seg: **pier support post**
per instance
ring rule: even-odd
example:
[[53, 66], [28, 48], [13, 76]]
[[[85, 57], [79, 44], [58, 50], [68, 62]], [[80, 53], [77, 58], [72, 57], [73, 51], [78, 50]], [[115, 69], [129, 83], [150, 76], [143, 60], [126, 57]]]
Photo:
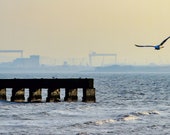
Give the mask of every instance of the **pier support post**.
[[14, 102], [24, 102], [25, 100], [25, 96], [24, 95], [25, 91], [24, 93], [24, 88], [13, 88], [12, 91], [11, 101]]
[[49, 88], [48, 91], [48, 96], [46, 100], [46, 102], [59, 102], [60, 100], [60, 89], [58, 88]]
[[6, 88], [0, 88], [0, 100], [6, 100]]
[[29, 95], [28, 102], [41, 102], [42, 100], [41, 89], [39, 88], [29, 88]]
[[96, 102], [95, 93], [95, 88], [83, 88], [83, 97], [82, 101], [85, 102]]
[[77, 88], [66, 88], [65, 91], [65, 96], [64, 101], [72, 102], [73, 101], [77, 101], [78, 99], [77, 92]]

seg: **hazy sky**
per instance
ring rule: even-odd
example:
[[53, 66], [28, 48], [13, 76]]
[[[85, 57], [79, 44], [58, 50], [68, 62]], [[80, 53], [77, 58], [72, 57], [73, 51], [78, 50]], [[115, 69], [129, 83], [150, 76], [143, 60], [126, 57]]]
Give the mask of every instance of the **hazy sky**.
[[84, 57], [88, 58], [89, 51], [94, 51], [98, 53], [117, 53], [119, 63], [137, 64], [152, 63], [170, 64], [170, 40], [165, 44], [165, 48], [159, 51], [156, 51], [151, 48], [136, 48], [133, 44], [158, 44], [165, 38], [170, 35], [170, 0], [0, 0], [0, 49], [23, 49], [26, 57], [32, 54], [38, 54], [44, 56], [56, 58], [80, 58]]

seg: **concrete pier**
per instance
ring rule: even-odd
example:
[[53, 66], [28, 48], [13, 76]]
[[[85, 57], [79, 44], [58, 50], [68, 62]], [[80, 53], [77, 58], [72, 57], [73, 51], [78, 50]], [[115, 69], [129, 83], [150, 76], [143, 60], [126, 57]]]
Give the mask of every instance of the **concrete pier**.
[[0, 88], [0, 100], [6, 100], [6, 88]]
[[92, 89], [88, 88], [84, 88], [83, 91], [83, 97], [82, 101], [85, 102], [96, 102], [95, 93], [95, 88], [90, 88]]
[[60, 89], [58, 88], [49, 88], [48, 91], [48, 96], [46, 100], [48, 102], [60, 102]]
[[14, 102], [24, 102], [25, 101], [24, 92], [24, 88], [13, 88], [12, 91], [11, 101]]
[[[11, 101], [13, 102], [42, 102], [42, 89], [47, 89], [48, 93], [47, 91], [48, 94], [46, 98], [46, 102], [57, 102], [61, 101], [60, 96], [60, 90], [63, 89], [65, 90], [65, 94], [64, 101], [72, 102], [76, 102], [78, 99], [78, 90], [79, 88], [83, 90], [83, 94], [82, 101], [85, 102], [96, 102], [95, 94], [94, 81], [93, 79], [89, 78], [81, 79], [83, 78], [75, 79], [77, 78], [65, 79], [57, 79], [59, 78], [53, 79], [47, 79], [43, 78], [41, 79], [0, 79], [0, 100], [7, 100], [6, 95], [6, 88], [12, 88], [12, 92]], [[29, 91], [29, 96], [27, 100], [28, 101], [25, 101], [25, 89], [28, 89]]]
[[42, 101], [41, 88], [29, 88], [29, 95], [28, 102], [41, 102]]
[[77, 101], [78, 99], [77, 93], [77, 89], [75, 88], [73, 88], [69, 89], [71, 88], [66, 88], [65, 93], [65, 99], [64, 100], [69, 102], [73, 101]]

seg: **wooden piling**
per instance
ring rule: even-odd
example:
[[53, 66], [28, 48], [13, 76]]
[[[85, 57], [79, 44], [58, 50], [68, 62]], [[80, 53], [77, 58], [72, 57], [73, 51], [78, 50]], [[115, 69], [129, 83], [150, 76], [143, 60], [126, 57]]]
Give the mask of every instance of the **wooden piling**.
[[6, 100], [6, 88], [0, 88], [0, 100]]
[[84, 88], [83, 91], [83, 97], [82, 101], [85, 102], [96, 102], [95, 92], [95, 88]]
[[42, 97], [41, 92], [42, 94], [41, 89], [42, 88], [29, 88], [29, 95], [28, 102], [41, 102], [42, 101]]
[[46, 100], [46, 102], [60, 102], [60, 89], [58, 88], [49, 88], [48, 91], [48, 96]]
[[77, 88], [66, 88], [65, 91], [65, 96], [64, 101], [72, 102], [73, 101], [77, 101], [78, 99], [77, 92]]
[[12, 91], [11, 101], [14, 102], [24, 102], [25, 100], [25, 96], [24, 95], [25, 91], [24, 93], [24, 88], [13, 88]]

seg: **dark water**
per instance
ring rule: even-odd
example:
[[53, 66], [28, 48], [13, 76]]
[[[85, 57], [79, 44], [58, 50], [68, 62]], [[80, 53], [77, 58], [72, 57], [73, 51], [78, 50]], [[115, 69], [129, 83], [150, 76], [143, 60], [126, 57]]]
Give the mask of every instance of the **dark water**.
[[[14, 103], [7, 101], [0, 101], [0, 134], [44, 134], [79, 135], [166, 135], [170, 134], [170, 73], [99, 73], [75, 73], [61, 74], [56, 73], [52, 74], [0, 74], [1, 78], [49, 78], [53, 77], [62, 78], [81, 77], [94, 78], [96, 93], [96, 103], [85, 103], [81, 102], [82, 95], [81, 90], [78, 90], [79, 94], [79, 101], [70, 103], [65, 102], [55, 103]], [[43, 101], [46, 97], [46, 90], [43, 90]], [[10, 97], [10, 90], [7, 90], [8, 94], [8, 100]], [[61, 97], [64, 98], [64, 94], [61, 91]]]

